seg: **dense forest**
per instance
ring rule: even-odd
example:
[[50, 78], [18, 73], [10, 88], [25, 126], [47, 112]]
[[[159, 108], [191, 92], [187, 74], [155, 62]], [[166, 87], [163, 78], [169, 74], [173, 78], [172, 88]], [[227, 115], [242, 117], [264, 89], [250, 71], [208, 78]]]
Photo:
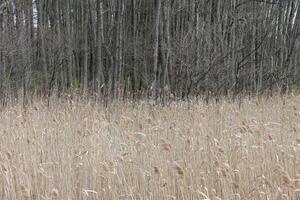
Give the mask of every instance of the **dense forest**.
[[217, 95], [227, 94], [258, 93], [274, 88], [283, 92], [300, 85], [300, 0], [0, 0], [0, 98], [39, 95], [60, 95], [72, 92], [88, 95], [95, 94], [107, 98], [134, 98], [149, 97], [156, 99], [175, 97], [182, 98], [204, 94]]

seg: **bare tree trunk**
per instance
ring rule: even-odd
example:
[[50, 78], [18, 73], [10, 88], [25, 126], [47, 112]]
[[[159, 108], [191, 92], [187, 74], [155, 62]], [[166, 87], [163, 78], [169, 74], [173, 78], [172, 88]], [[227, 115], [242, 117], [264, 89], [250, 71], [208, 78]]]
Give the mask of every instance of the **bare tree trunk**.
[[158, 72], [158, 57], [159, 39], [159, 29], [161, 10], [161, 4], [162, 4], [161, 0], [157, 0], [156, 3], [157, 4], [156, 11], [155, 21], [154, 28], [155, 26], [154, 33], [154, 47], [153, 60], [154, 58], [153, 67], [153, 77], [154, 77], [151, 88], [151, 92], [152, 92], [151, 96], [153, 100], [156, 100], [157, 96], [157, 92]]
[[46, 56], [45, 37], [46, 37], [45, 34], [47, 27], [47, 22], [45, 10], [45, 1], [43, 0], [36, 0], [36, 5], [38, 13], [38, 32], [39, 36], [40, 54], [40, 62], [42, 67], [43, 73], [43, 89], [45, 94], [47, 94], [48, 88], [48, 73]]
[[136, 63], [137, 57], [137, 11], [138, 13], [137, 9], [138, 9], [136, 6], [137, 2], [134, 0], [132, 0], [132, 20], [132, 42], [133, 48], [132, 61], [133, 75], [133, 79], [131, 84], [132, 84], [133, 95], [134, 99], [136, 97], [136, 93], [138, 89], [138, 79], [137, 75], [138, 71]]
[[89, 56], [88, 47], [88, 31], [89, 25], [88, 21], [89, 16], [88, 11], [88, 3], [85, 1], [84, 0], [82, 4], [83, 18], [83, 23], [82, 25], [84, 29], [83, 30], [83, 78], [83, 91], [85, 95], [87, 90], [88, 88], [88, 54]]
[[255, 53], [256, 45], [256, 41], [257, 37], [256, 30], [257, 23], [254, 21], [256, 17], [256, 5], [254, 1], [253, 4], [252, 2], [253, 6], [254, 13], [252, 19], [254, 24], [252, 28], [252, 40], [251, 51], [253, 51], [255, 52], [250, 55], [252, 55], [251, 58], [251, 90], [253, 91], [257, 91], [257, 83], [256, 78], [257, 80], [256, 73], [256, 51]]
[[115, 71], [115, 94], [114, 96], [118, 98], [120, 94], [119, 93], [121, 88], [123, 65], [123, 24], [124, 6], [124, 1], [122, 1], [118, 3], [117, 10], [117, 14], [118, 18], [117, 22], [116, 41], [117, 39], [116, 48], [116, 54], [115, 56], [117, 69]]
[[3, 106], [5, 99], [6, 93], [5, 86], [5, 78], [6, 80], [5, 69], [4, 52], [3, 48], [2, 46], [4, 45], [5, 37], [3, 23], [4, 25], [3, 14], [0, 14], [0, 89], [1, 93], [0, 94], [1, 103]]
[[171, 13], [170, 15], [171, 9], [171, 2], [172, 1], [168, 0], [165, 3], [165, 9], [164, 7], [165, 17], [165, 39], [166, 37], [165, 48], [166, 54], [164, 66], [163, 86], [163, 98], [164, 104], [168, 99], [170, 95], [170, 76], [171, 58], [171, 49], [170, 30], [170, 23]]
[[97, 0], [96, 4], [97, 10], [97, 18], [96, 37], [97, 41], [95, 42], [97, 43], [96, 50], [97, 54], [96, 61], [96, 83], [98, 90], [99, 93], [103, 83], [104, 84], [105, 83], [103, 71], [103, 62], [102, 49], [103, 31], [103, 4], [102, 0]]
[[66, 48], [66, 52], [65, 59], [67, 67], [67, 88], [71, 88], [73, 87], [72, 80], [73, 82], [73, 77], [72, 72], [73, 74], [72, 61], [72, 50], [71, 41], [71, 37], [70, 22], [71, 24], [70, 15], [70, 1], [68, 0], [64, 0], [64, 1], [66, 5], [65, 15], [66, 25], [66, 32], [65, 36]]

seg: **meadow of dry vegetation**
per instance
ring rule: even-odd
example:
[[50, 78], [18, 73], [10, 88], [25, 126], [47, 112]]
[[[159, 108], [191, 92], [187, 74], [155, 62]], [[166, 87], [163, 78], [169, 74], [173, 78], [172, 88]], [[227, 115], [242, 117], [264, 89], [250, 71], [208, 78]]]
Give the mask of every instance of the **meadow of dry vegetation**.
[[[177, 102], [165, 107], [159, 106], [150, 107], [147, 103], [132, 104], [128, 103], [114, 103], [108, 107], [87, 103], [52, 103], [50, 108], [38, 102], [24, 113], [21, 105], [12, 106], [1, 111], [0, 116], [0, 199], [6, 200], [33, 199], [102, 199], [107, 200], [138, 199], [193, 199], [228, 200], [251, 199], [255, 200], [292, 199], [299, 199], [300, 179], [300, 96], [244, 99], [240, 106], [236, 103], [224, 100], [219, 103], [188, 102]], [[278, 193], [279, 197], [275, 197], [278, 186], [282, 189], [282, 194]]]

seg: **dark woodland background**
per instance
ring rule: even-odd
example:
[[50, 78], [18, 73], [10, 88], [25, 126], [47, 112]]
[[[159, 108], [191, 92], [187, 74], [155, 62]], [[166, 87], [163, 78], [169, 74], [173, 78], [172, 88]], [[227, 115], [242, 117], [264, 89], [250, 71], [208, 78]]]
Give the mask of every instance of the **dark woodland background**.
[[201, 95], [222, 95], [247, 93], [258, 94], [273, 89], [284, 92], [297, 88], [300, 84], [300, 0], [0, 0], [0, 95], [1, 99], [38, 95], [60, 95], [75, 91], [85, 95], [97, 94], [106, 98], [141, 98], [150, 97], [154, 99], [169, 98], [182, 98]]

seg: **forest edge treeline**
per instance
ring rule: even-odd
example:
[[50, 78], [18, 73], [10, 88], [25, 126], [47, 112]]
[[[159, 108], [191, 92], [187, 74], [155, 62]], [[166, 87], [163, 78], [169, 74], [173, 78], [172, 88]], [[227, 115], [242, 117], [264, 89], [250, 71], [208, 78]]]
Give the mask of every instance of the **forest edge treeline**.
[[258, 94], [270, 89], [275, 89], [283, 92], [299, 86], [300, 70], [300, 0], [208, 0], [128, 0], [124, 1], [108, 0], [0, 0], [0, 91], [2, 100], [9, 98], [17, 99], [22, 97], [29, 98], [34, 95], [50, 96], [54, 94], [58, 96], [75, 91], [83, 95], [97, 94], [107, 99], [122, 98], [142, 98], [149, 97], [153, 99], [183, 98], [200, 95], [225, 95], [229, 93], [235, 95], [246, 92]]

